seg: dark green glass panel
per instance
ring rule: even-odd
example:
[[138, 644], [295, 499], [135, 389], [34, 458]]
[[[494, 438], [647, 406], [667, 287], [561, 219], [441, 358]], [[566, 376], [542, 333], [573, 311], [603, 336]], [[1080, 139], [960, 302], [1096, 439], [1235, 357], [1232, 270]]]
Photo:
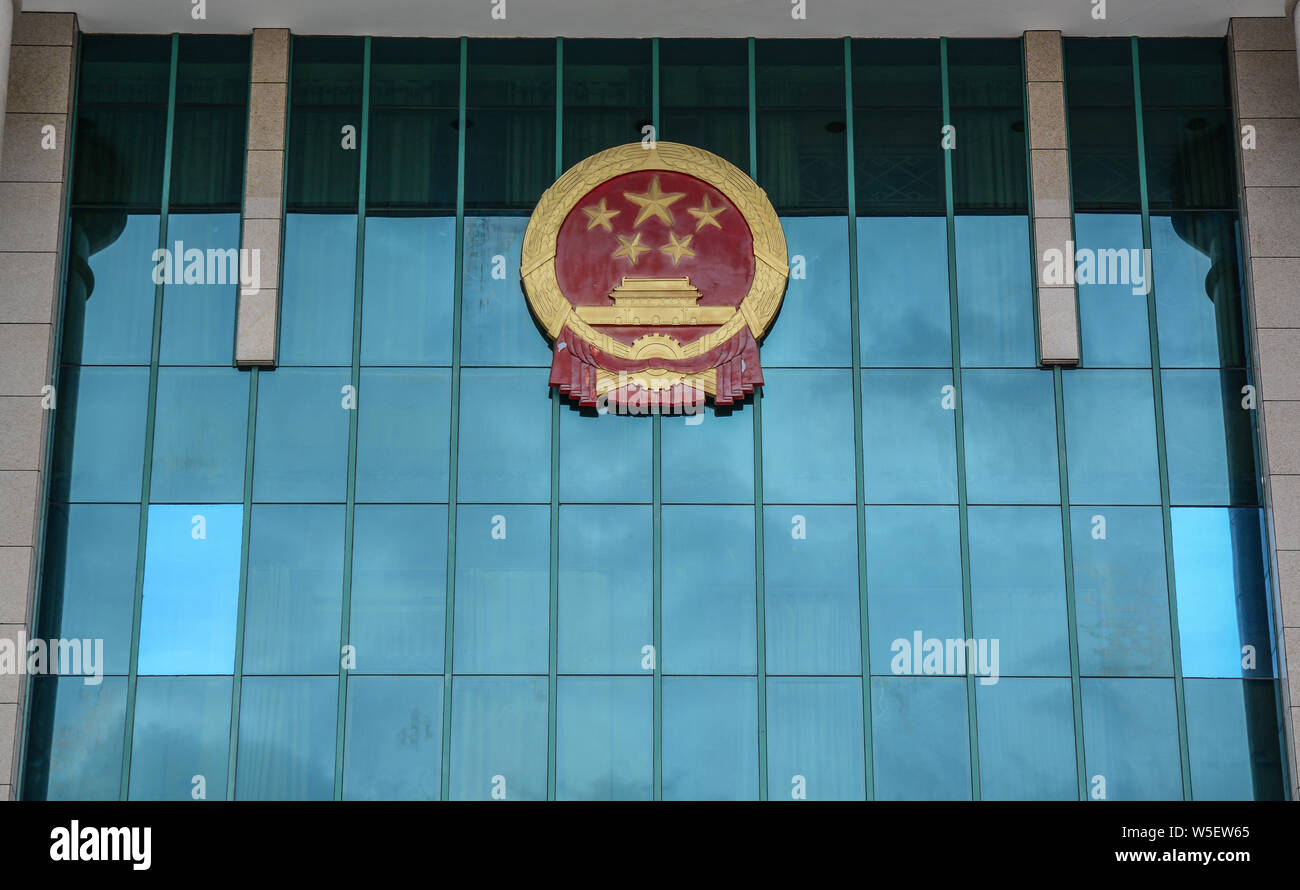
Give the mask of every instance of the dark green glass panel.
[[[712, 408], [694, 416], [662, 418], [661, 425], [663, 466], [673, 468], [662, 477], [663, 503], [752, 503], [754, 490], [753, 449], [753, 411]], [[728, 456], [726, 460], [717, 461], [719, 454]]]
[[361, 107], [362, 102], [362, 86], [364, 55], [364, 39], [357, 37], [297, 37], [293, 39], [292, 104], [297, 105]]
[[1131, 43], [1128, 39], [1067, 38], [1063, 41], [1073, 197], [1076, 210], [1138, 209], [1141, 200], [1138, 165]]
[[647, 418], [607, 413], [601, 416], [594, 409], [582, 410], [567, 404], [560, 413], [560, 501], [567, 503], [650, 503], [652, 474], [645, 469], [652, 466], [652, 424]]
[[160, 360], [162, 365], [230, 365], [235, 332], [236, 304], [241, 287], [256, 288], [263, 277], [275, 276], [279, 258], [262, 254], [241, 256], [238, 251], [240, 240], [240, 217], [238, 213], [214, 214], [193, 214], [171, 213], [168, 218], [167, 249], [171, 251], [172, 283], [164, 286]]
[[330, 800], [333, 794], [338, 696], [337, 676], [323, 677], [245, 677], [242, 682], [235, 796], [237, 800]]
[[372, 38], [370, 75], [372, 112], [379, 107], [387, 106], [456, 109], [459, 101], [459, 41], [454, 39], [377, 38]]
[[564, 167], [569, 167], [586, 157], [606, 148], [639, 141], [650, 134], [642, 128], [651, 124], [651, 40], [593, 40], [566, 40], [564, 44], [564, 128], [563, 135]]
[[356, 465], [356, 501], [361, 502], [446, 502], [448, 495], [449, 425], [450, 417], [450, 372], [442, 369], [381, 369], [363, 368], [360, 374], [360, 391], [365, 394], [360, 409]]
[[179, 42], [176, 100], [178, 105], [234, 105], [246, 107], [249, 90], [251, 39], [246, 36], [218, 36], [180, 35]]
[[556, 42], [552, 39], [471, 39], [468, 48], [469, 77], [467, 84], [467, 102], [472, 107], [503, 107], [528, 108], [555, 104], [556, 68]]
[[[225, 800], [229, 764], [232, 682], [230, 677], [141, 677], [137, 684], [134, 712], [129, 796], [131, 800]], [[201, 790], [204, 797], [194, 797]]]
[[223, 208], [238, 209], [241, 203], [245, 168], [245, 137], [248, 112], [244, 105], [236, 106], [194, 106], [177, 108], [173, 138], [173, 161], [170, 202], [172, 208]]
[[962, 678], [911, 677], [880, 677], [871, 679], [872, 694], [875, 795], [877, 800], [969, 800], [971, 796], [971, 776], [966, 684]]
[[[286, 204], [288, 211], [339, 208], [354, 209], [358, 202], [361, 126], [361, 107], [345, 108], [295, 106], [291, 111], [288, 138], [288, 158]], [[344, 148], [345, 127], [355, 128], [356, 148]]]
[[1063, 40], [1063, 51], [1069, 106], [1076, 107], [1130, 109], [1134, 107], [1131, 40], [1127, 38], [1076, 38], [1068, 37]]
[[[804, 370], [765, 371], [766, 387], [763, 396], [763, 451], [764, 499], [769, 503], [803, 504], [810, 503], [853, 503], [855, 498], [855, 458], [853, 440], [852, 379], [850, 370]], [[816, 449], [810, 449], [807, 436], [809, 429], [818, 431], [819, 441]]]
[[754, 677], [664, 677], [662, 684], [662, 796], [664, 800], [753, 800], [758, 798], [757, 689]]
[[346, 369], [298, 369], [282, 368], [259, 377], [259, 390], [253, 497], [258, 502], [344, 502], [346, 493], [349, 425], [348, 412], [343, 409], [341, 391], [349, 379]]
[[858, 108], [905, 108], [938, 110], [942, 103], [940, 43], [937, 39], [856, 39], [852, 41], [854, 106]]
[[977, 685], [976, 692], [979, 738], [981, 800], [1076, 800], [1078, 795], [1075, 755], [1074, 724], [1070, 681], [1066, 679], [1005, 678], [992, 685]]
[[939, 109], [858, 108], [854, 114], [856, 195], [856, 210], [859, 215], [878, 214], [943, 213], [945, 208], [944, 166], [940, 140], [942, 115]]
[[545, 800], [547, 796], [548, 698], [547, 677], [455, 677], [452, 694], [451, 759], [448, 795], [451, 800]]
[[770, 800], [864, 800], [865, 780], [862, 708], [862, 682], [860, 678], [814, 678], [770, 677], [767, 681], [768, 782]]
[[1237, 203], [1235, 164], [1234, 126], [1231, 111], [1227, 109], [1200, 109], [1190, 110], [1144, 109], [1144, 130], [1149, 201], [1152, 210], [1203, 209], [1233, 209]]
[[1086, 774], [1088, 778], [1090, 799], [1098, 800], [1177, 800], [1182, 798], [1179, 743], [1173, 679], [1084, 679], [1082, 683], [1083, 729]]
[[106, 678], [99, 685], [86, 685], [81, 677], [37, 677], [33, 685], [24, 795], [27, 800], [117, 800], [120, 792], [127, 682], [126, 677]]
[[1151, 217], [1153, 261], [1161, 364], [1165, 367], [1245, 367], [1245, 352], [1239, 224], [1232, 213], [1181, 213]]
[[867, 504], [957, 504], [957, 484], [954, 411], [944, 407], [946, 395], [953, 383], [952, 372], [944, 370], [868, 370], [862, 375], [863, 463]]
[[150, 362], [156, 291], [159, 263], [150, 261], [158, 247], [160, 219], [158, 215], [84, 210], [73, 212], [72, 219], [62, 361], [66, 363], [110, 365], [146, 365]]
[[953, 40], [947, 44], [951, 122], [956, 128], [956, 150], [952, 150], [954, 200], [957, 211], [984, 210], [1026, 210], [1028, 206], [1025, 124], [1020, 40]]
[[1284, 800], [1286, 795], [1280, 746], [1276, 681], [1257, 680], [1206, 680], [1190, 679], [1185, 682], [1190, 769], [1193, 798], [1197, 800]]
[[348, 682], [347, 723], [343, 772], [343, 800], [439, 800], [441, 773], [443, 681], [441, 677], [351, 677]]
[[1155, 414], [1150, 373], [1142, 370], [1065, 370], [1063, 374], [1063, 391], [1070, 493], [1070, 500], [1076, 504], [1159, 504], [1161, 500], [1160, 478], [1157, 460]]
[[1023, 107], [1022, 48], [1020, 39], [954, 39], [947, 42], [949, 88], [950, 105], [955, 108]]
[[153, 503], [233, 503], [243, 500], [249, 389], [249, 374], [230, 368], [163, 368], [158, 373], [155, 433], [150, 498]]
[[1144, 108], [1228, 106], [1230, 102], [1228, 75], [1227, 44], [1225, 38], [1143, 38], [1138, 40]]
[[167, 115], [165, 105], [134, 105], [130, 106], [96, 105], [80, 102], [77, 115], [75, 160], [73, 173], [72, 200], [75, 205], [109, 205], [156, 209], [161, 203]]
[[101, 103], [166, 105], [168, 101], [171, 49], [171, 39], [166, 36], [149, 36], [95, 35], [82, 36], [78, 100], [81, 105]]
[[54, 501], [115, 502], [140, 501], [149, 374], [148, 368], [65, 367], [61, 373], [50, 498]]
[[769, 40], [756, 43], [758, 179], [779, 211], [845, 211], [847, 207], [847, 160], [844, 88], [843, 45], [837, 41], [797, 40]]
[[1171, 503], [1175, 505], [1256, 505], [1260, 503], [1255, 452], [1254, 409], [1247, 406], [1247, 373], [1237, 370], [1167, 370], [1162, 373], [1165, 431]]
[[556, 800], [651, 800], [653, 796], [653, 687], [651, 677], [559, 677], [557, 689]]
[[531, 211], [538, 197], [554, 180], [555, 168], [556, 41], [482, 39], [469, 41], [468, 52], [465, 193], [465, 206], [472, 209]]
[[721, 156], [748, 173], [749, 166], [748, 93], [748, 49], [745, 41], [713, 39], [668, 39], [659, 42], [660, 122], [659, 138], [705, 149]]

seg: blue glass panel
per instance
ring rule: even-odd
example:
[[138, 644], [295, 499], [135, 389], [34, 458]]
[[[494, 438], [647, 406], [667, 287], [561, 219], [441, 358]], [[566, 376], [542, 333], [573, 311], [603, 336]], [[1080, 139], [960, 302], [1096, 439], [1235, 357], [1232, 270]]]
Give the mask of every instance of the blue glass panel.
[[339, 687], [337, 677], [246, 677], [241, 684], [239, 733], [235, 796], [236, 800], [331, 800], [333, 795]]
[[662, 796], [664, 800], [757, 800], [759, 788], [757, 691], [755, 678], [729, 677], [665, 677], [662, 682]]
[[[764, 499], [770, 503], [854, 503], [856, 494], [851, 371], [788, 370], [766, 372], [762, 400]], [[810, 447], [808, 430], [817, 430], [817, 447]]]
[[462, 303], [462, 362], [468, 366], [550, 366], [551, 358], [548, 341], [539, 331], [520, 288], [518, 267], [527, 217], [469, 217], [464, 220], [464, 273]]
[[[1070, 676], [1070, 661], [1060, 509], [1049, 507], [975, 507], [968, 513], [973, 631], [981, 648], [987, 643], [995, 673], [1020, 676]], [[979, 651], [979, 674], [987, 674], [983, 647]]]
[[380, 506], [358, 505], [355, 509], [349, 642], [355, 647], [357, 673], [442, 673], [445, 632], [445, 607], [447, 508], [440, 506]]
[[1071, 517], [1080, 670], [1083, 675], [1118, 676], [1172, 676], [1172, 656], [1168, 589], [1166, 581], [1163, 524], [1159, 508], [1110, 507], [1094, 508], [1073, 507]]
[[343, 800], [436, 800], [440, 798], [442, 731], [443, 684], [442, 677], [351, 677], [348, 681], [347, 710], [347, 735], [344, 755]]
[[650, 507], [600, 506], [565, 506], [560, 508], [559, 549], [558, 669], [562, 673], [643, 673], [643, 646], [652, 645], [652, 520]]
[[950, 331], [950, 302], [947, 257], [947, 230], [945, 217], [866, 217], [858, 219], [859, 317], [863, 366], [922, 367], [952, 366]]
[[664, 417], [661, 421], [663, 502], [668, 503], [752, 503], [754, 491], [753, 447], [754, 441], [752, 410], [722, 411], [710, 409], [703, 413], [687, 417]]
[[[955, 429], [955, 398], [952, 394], [953, 377], [950, 371], [873, 370], [862, 372], [863, 459], [867, 503], [926, 503], [955, 504], [957, 500]], [[950, 401], [954, 408], [944, 408], [945, 401]]]
[[259, 375], [253, 498], [261, 502], [324, 501], [342, 503], [346, 499], [349, 422], [348, 410], [343, 407], [343, 387], [348, 386], [350, 378], [346, 369], [282, 369]]
[[1085, 758], [1089, 798], [1110, 800], [1176, 800], [1182, 797], [1179, 745], [1173, 681], [1169, 679], [1084, 679], [1082, 683]]
[[976, 698], [979, 732], [981, 800], [1078, 800], [1078, 790], [1071, 683], [1069, 679], [1004, 679], [993, 685], [977, 685]]
[[272, 505], [253, 508], [248, 563], [243, 670], [247, 674], [309, 673], [337, 675], [340, 665], [344, 512], [343, 506], [320, 506]]
[[486, 506], [461, 507], [457, 518], [454, 670], [459, 673], [546, 673], [548, 664], [549, 584], [549, 509], [539, 506]]
[[158, 375], [150, 499], [155, 503], [209, 503], [242, 501], [243, 496], [250, 375], [231, 368], [161, 368]]
[[355, 214], [319, 214], [289, 213], [285, 220], [279, 351], [280, 365], [350, 365], [352, 356], [357, 220]]
[[232, 684], [231, 677], [141, 677], [137, 682], [131, 759], [130, 800], [225, 800], [229, 761]]
[[[915, 634], [924, 639], [964, 638], [964, 611], [962, 589], [961, 552], [958, 516], [956, 507], [871, 507], [866, 510], [867, 544], [868, 600], [871, 653], [871, 674], [914, 673]], [[900, 670], [893, 669], [895, 660]]]
[[229, 365], [232, 357], [237, 296], [242, 285], [251, 290], [275, 277], [273, 266], [280, 258], [259, 254], [255, 266], [252, 253], [243, 263], [238, 251], [240, 244], [240, 216], [236, 213], [221, 214], [171, 214], [168, 219], [167, 244], [173, 264], [171, 283], [164, 286], [160, 362], [165, 365]]
[[858, 576], [856, 510], [851, 507], [767, 507], [764, 512], [765, 526], [764, 547], [767, 674], [856, 674], [861, 672], [860, 613]]
[[149, 368], [69, 368], [61, 370], [51, 495], [54, 501], [109, 501], [128, 502], [140, 500], [149, 381]]
[[400, 370], [363, 369], [360, 374], [356, 480], [356, 499], [361, 502], [446, 502], [448, 495], [450, 392], [450, 371], [420, 369]]
[[1272, 681], [1187, 679], [1185, 685], [1189, 757], [1193, 798], [1197, 800], [1285, 800], [1286, 788], [1283, 778], [1277, 714], [1277, 689]]
[[848, 221], [841, 217], [785, 217], [780, 221], [786, 237], [792, 272], [781, 307], [779, 319], [763, 342], [762, 361], [767, 367], [846, 366], [851, 365], [851, 338], [848, 269]]
[[862, 708], [862, 682], [860, 678], [768, 678], [767, 683], [767, 711], [769, 800], [863, 800], [865, 795], [865, 778]]
[[1244, 364], [1240, 275], [1237, 265], [1240, 249], [1234, 218], [1222, 213], [1188, 213], [1151, 217], [1151, 226], [1154, 278], [1159, 330], [1160, 361], [1163, 367], [1238, 367]]
[[753, 510], [742, 507], [664, 507], [662, 511], [662, 634], [661, 671], [679, 674], [742, 674], [756, 671], [756, 611]]
[[87, 685], [81, 677], [36, 677], [33, 687], [24, 797], [31, 800], [118, 800], [120, 792], [127, 682], [126, 677], [106, 678], [99, 685]]
[[1171, 502], [1176, 505], [1254, 505], [1260, 503], [1254, 446], [1253, 409], [1244, 407], [1247, 378], [1244, 371], [1188, 370], [1162, 371], [1162, 388], [1170, 495]]
[[1038, 370], [1010, 371], [966, 371], [962, 374], [965, 451], [969, 503], [1044, 504], [1059, 503], [1060, 493], [1058, 468], [1053, 380], [1051, 375]]
[[955, 221], [956, 270], [959, 301], [962, 364], [966, 367], [1025, 367], [1035, 365], [1035, 338], [1033, 273], [1028, 222], [1022, 215], [1004, 216], [958, 216]]
[[877, 800], [969, 800], [971, 795], [970, 741], [968, 731], [966, 680], [958, 678], [917, 677], [872, 678], [872, 697], [875, 794]]
[[1245, 677], [1266, 678], [1274, 676], [1265, 561], [1263, 517], [1261, 510], [1242, 508], [1176, 508], [1171, 511], [1174, 568], [1183, 674], [1188, 677]]
[[[622, 416], [611, 413], [599, 415], [564, 406], [560, 412], [560, 498], [562, 502], [631, 503], [649, 503], [652, 496], [652, 424], [647, 417]], [[668, 423], [682, 422], [665, 418]]]
[[545, 800], [547, 795], [548, 694], [546, 677], [456, 677], [452, 700], [450, 800]]
[[371, 217], [366, 220], [361, 357], [363, 365], [450, 365], [454, 285], [455, 218], [447, 216], [428, 218], [396, 217]]
[[458, 498], [463, 502], [548, 502], [550, 498], [550, 443], [551, 403], [547, 397], [547, 373], [536, 370], [481, 369], [464, 371], [461, 376], [459, 469]]
[[165, 506], [151, 505], [149, 509], [139, 647], [138, 672], [145, 675], [228, 674], [233, 671], [239, 591], [243, 517], [242, 504]]
[[[156, 287], [154, 277], [157, 261], [150, 261], [158, 248], [160, 220], [157, 215], [102, 211], [80, 211], [73, 214], [70, 267], [62, 360], [69, 363], [92, 364], [148, 364], [151, 356]], [[84, 261], [89, 270], [80, 267], [79, 261]]]
[[[1143, 241], [1140, 216], [1129, 214], [1080, 214], [1075, 215], [1075, 237], [1078, 251], [1087, 251], [1094, 262], [1085, 278], [1084, 267], [1079, 267], [1077, 290], [1079, 305], [1080, 333], [1083, 363], [1089, 367], [1150, 367], [1151, 359], [1146, 291], [1149, 282], [1147, 265], [1141, 260]], [[1139, 262], [1134, 266], [1134, 249]]]
[[557, 710], [556, 796], [557, 800], [651, 800], [653, 795], [653, 685], [651, 676], [641, 677], [562, 677], [558, 679]]
[[1159, 504], [1161, 500], [1151, 376], [1148, 372], [1116, 370], [1068, 370], [1063, 373], [1063, 393], [1071, 502], [1078, 504]]

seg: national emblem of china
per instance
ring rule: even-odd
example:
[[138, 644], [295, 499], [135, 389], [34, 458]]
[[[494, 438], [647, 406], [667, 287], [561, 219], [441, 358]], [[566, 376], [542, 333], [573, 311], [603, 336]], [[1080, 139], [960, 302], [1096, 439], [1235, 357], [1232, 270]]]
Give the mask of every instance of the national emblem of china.
[[521, 272], [530, 307], [554, 344], [550, 385], [583, 406], [650, 407], [665, 411], [700, 409], [708, 396], [723, 407], [744, 399], [763, 383], [758, 344], [778, 313], [788, 277], [787, 245], [778, 218], [765, 192], [736, 166], [711, 153], [688, 145], [660, 142], [627, 144], [595, 154], [568, 170], [543, 194], [529, 222], [523, 242]]

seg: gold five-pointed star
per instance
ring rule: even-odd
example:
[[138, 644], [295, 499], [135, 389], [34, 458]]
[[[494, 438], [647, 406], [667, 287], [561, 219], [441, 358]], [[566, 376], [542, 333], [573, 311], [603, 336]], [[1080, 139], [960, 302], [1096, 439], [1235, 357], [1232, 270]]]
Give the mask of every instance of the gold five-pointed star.
[[638, 194], [627, 192], [623, 193], [625, 198], [641, 207], [634, 223], [634, 228], [638, 227], [647, 218], [654, 216], [671, 226], [673, 222], [672, 215], [668, 208], [672, 203], [684, 197], [685, 193], [664, 193], [661, 189], [659, 178], [655, 175], [646, 193]]
[[704, 198], [704, 202], [702, 207], [688, 209], [688, 213], [697, 219], [696, 232], [707, 224], [721, 229], [722, 225], [718, 223], [716, 217], [727, 209], [726, 207], [712, 207], [710, 197], [706, 194]]
[[606, 205], [606, 198], [601, 198], [598, 206], [594, 205], [583, 208], [583, 213], [590, 219], [587, 227], [588, 231], [599, 225], [607, 232], [612, 231], [611, 219], [621, 213], [621, 211], [608, 209]]
[[641, 234], [637, 232], [631, 240], [622, 235], [615, 235], [621, 246], [611, 256], [615, 258], [622, 257], [626, 257], [635, 265], [640, 254], [652, 249], [640, 243]]
[[676, 233], [669, 231], [670, 242], [664, 245], [658, 250], [672, 256], [675, 267], [683, 256], [696, 257], [695, 252], [688, 247], [695, 235], [685, 235], [680, 241]]

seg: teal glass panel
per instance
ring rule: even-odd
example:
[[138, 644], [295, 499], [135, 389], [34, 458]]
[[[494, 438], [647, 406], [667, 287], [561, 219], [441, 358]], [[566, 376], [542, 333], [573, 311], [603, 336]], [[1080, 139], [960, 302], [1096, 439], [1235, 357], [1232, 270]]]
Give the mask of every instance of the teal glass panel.
[[713, 152], [745, 171], [749, 169], [748, 83], [748, 49], [746, 40], [706, 39], [660, 39], [659, 44], [660, 123], [659, 138], [691, 145]]
[[1035, 365], [1035, 338], [1033, 263], [1031, 259], [1028, 220], [1023, 215], [1005, 216], [958, 216], [955, 222], [956, 267], [962, 364], [966, 367], [1027, 367]]
[[465, 206], [470, 209], [512, 210], [530, 212], [539, 196], [555, 180], [555, 120], [557, 44], [554, 39], [475, 39], [468, 42], [465, 192]]
[[547, 796], [547, 761], [548, 703], [547, 678], [543, 677], [456, 677], [452, 694], [450, 800], [545, 800]]
[[513, 217], [470, 217], [465, 220], [464, 245], [464, 277], [462, 303], [462, 361], [465, 365], [550, 367], [551, 362], [550, 347], [539, 330], [520, 289], [518, 264], [528, 218]]
[[64, 368], [61, 373], [50, 497], [55, 501], [107, 501], [128, 502], [140, 500], [149, 378], [149, 368]]
[[344, 510], [342, 506], [268, 505], [252, 509], [244, 633], [244, 674], [327, 674], [337, 677], [340, 661], [340, 633], [342, 605]]
[[1178, 505], [1252, 505], [1260, 503], [1255, 453], [1253, 408], [1246, 407], [1248, 378], [1243, 370], [1168, 370], [1161, 373], [1171, 503]]
[[754, 490], [753, 451], [753, 411], [710, 408], [693, 416], [681, 417], [665, 417], [661, 419], [662, 454], [662, 491], [664, 503], [752, 503]]
[[1207, 108], [1198, 100], [1196, 108], [1161, 108], [1144, 106], [1144, 132], [1150, 208], [1154, 211], [1189, 209], [1234, 209], [1237, 203], [1235, 168], [1236, 164], [1233, 116], [1229, 107]]
[[231, 677], [140, 677], [137, 683], [134, 710], [129, 798], [133, 800], [225, 800], [229, 758], [232, 695]]
[[79, 210], [72, 213], [69, 266], [62, 362], [92, 365], [146, 365], [150, 362], [156, 290], [154, 279], [157, 262], [152, 260], [158, 247], [160, 221], [158, 215], [103, 211]]
[[369, 217], [366, 222], [362, 323], [361, 361], [362, 365], [450, 365], [454, 283], [455, 217], [438, 217]]
[[347, 733], [344, 756], [342, 796], [344, 800], [438, 800], [440, 796], [441, 772], [443, 682], [441, 677], [353, 677], [348, 680], [347, 711]]
[[349, 424], [348, 411], [343, 408], [343, 387], [350, 384], [347, 369], [302, 369], [282, 368], [259, 376], [253, 496], [258, 502], [344, 501], [346, 495]]
[[97, 685], [87, 685], [82, 678], [42, 676], [33, 680], [26, 771], [23, 794], [27, 800], [70, 800], [75, 801], [118, 800], [120, 791], [127, 685], [126, 677], [108, 677]]
[[477, 369], [462, 372], [460, 398], [460, 430], [458, 498], [463, 502], [545, 503], [551, 498], [549, 472], [551, 404], [547, 397], [547, 372], [541, 370]]
[[1007, 370], [1003, 371], [964, 371], [962, 375], [965, 451], [969, 503], [1048, 504], [1060, 502], [1053, 382], [1052, 377], [1037, 370]]
[[559, 508], [559, 553], [558, 671], [568, 674], [604, 673], [639, 674], [645, 672], [643, 648], [653, 643], [652, 585], [652, 519], [649, 507], [592, 505], [566, 506]]
[[1175, 800], [1182, 798], [1179, 745], [1173, 679], [1101, 679], [1083, 678], [1082, 683], [1083, 728], [1086, 773], [1089, 784], [1089, 798], [1096, 800]]
[[171, 208], [198, 207], [239, 209], [243, 193], [251, 47], [249, 36], [181, 35], [179, 39], [175, 118], [172, 137]]
[[1075, 504], [1159, 504], [1161, 499], [1151, 378], [1149, 372], [1121, 370], [1068, 370], [1063, 373], [1063, 390], [1070, 497]]
[[397, 506], [359, 505], [355, 508], [349, 641], [356, 651], [356, 673], [442, 673], [444, 661], [446, 557], [447, 510], [442, 506], [407, 505]]
[[249, 374], [230, 368], [161, 368], [158, 373], [150, 499], [155, 503], [213, 503], [242, 501], [245, 467]]
[[450, 396], [450, 371], [440, 369], [364, 369], [360, 372], [360, 386], [356, 470], [356, 498], [358, 502], [446, 502], [448, 495]]
[[485, 673], [545, 674], [548, 666], [549, 636], [549, 510], [540, 506], [486, 506], [460, 507], [457, 520], [454, 667], [455, 673]]
[[966, 680], [959, 678], [911, 677], [872, 678], [872, 721], [874, 754], [875, 796], [877, 800], [969, 800], [971, 796], [970, 743], [968, 731]]
[[767, 711], [769, 800], [863, 800], [865, 796], [865, 779], [862, 708], [862, 682], [860, 678], [814, 678], [770, 677], [767, 681]]
[[230, 365], [235, 332], [236, 302], [242, 280], [247, 288], [257, 288], [264, 261], [268, 279], [274, 275], [272, 264], [278, 263], [279, 257], [261, 256], [255, 268], [252, 257], [242, 262], [238, 252], [240, 240], [240, 218], [238, 214], [193, 214], [173, 213], [168, 216], [167, 247], [171, 252], [172, 281], [164, 287], [162, 329], [160, 343], [160, 363], [164, 365]]
[[951, 123], [956, 127], [959, 150], [950, 152], [955, 210], [1028, 210], [1028, 200], [1022, 48], [1020, 39], [982, 40], [959, 39], [947, 41]]
[[957, 508], [897, 506], [893, 507], [870, 507], [866, 509], [868, 602], [871, 652], [871, 674], [916, 674], [920, 656], [914, 650], [927, 639], [965, 638], [960, 539]]
[[1072, 547], [1080, 673], [1086, 676], [1172, 676], [1172, 662], [1169, 599], [1165, 569], [1163, 523], [1159, 507], [1074, 507], [1071, 511]]
[[[919, 503], [953, 504], [957, 503], [957, 481], [955, 435], [955, 397], [951, 395], [953, 379], [951, 371], [899, 370], [869, 370], [862, 373], [863, 462], [867, 503], [894, 504]], [[954, 408], [944, 408], [947, 400]]]
[[639, 677], [560, 677], [557, 682], [556, 800], [651, 800], [653, 796], [653, 685], [651, 676]]
[[81, 75], [82, 83], [79, 89], [79, 100], [84, 103], [110, 103], [121, 104], [132, 102], [163, 104], [167, 103], [171, 39], [165, 36], [86, 35], [82, 38]]
[[991, 675], [1040, 676], [1069, 676], [1070, 656], [1060, 510], [1054, 507], [973, 507], [968, 512], [972, 614], [980, 682]]
[[47, 538], [43, 569], [43, 592], [40, 607], [40, 636], [45, 639], [103, 639], [104, 662], [101, 667], [106, 674], [126, 674], [129, 670], [134, 604], [139, 515], [139, 505], [69, 505], [51, 504], [47, 516]]
[[1184, 684], [1187, 710], [1189, 760], [1193, 800], [1284, 800], [1286, 795], [1280, 747], [1275, 683], [1270, 681], [1187, 679]]
[[860, 610], [858, 580], [856, 511], [851, 507], [807, 507], [766, 507], [765, 512], [764, 557], [767, 673], [771, 675], [792, 674], [861, 674]]
[[448, 107], [455, 108], [458, 104], [460, 47], [457, 39], [424, 39], [376, 37], [372, 39], [371, 56], [371, 107], [388, 106]]
[[1238, 260], [1240, 248], [1237, 221], [1228, 213], [1185, 213], [1170, 215], [1156, 215], [1151, 218], [1153, 261], [1161, 363], [1163, 367], [1245, 367], [1245, 353], [1241, 275]]
[[[762, 399], [764, 498], [767, 503], [854, 503], [856, 495], [851, 372], [847, 370], [787, 370], [766, 372]], [[810, 448], [808, 430], [817, 430], [818, 447]]]
[[[291, 80], [292, 88], [288, 139], [286, 203], [290, 209], [337, 207], [355, 208], [357, 204], [362, 131], [361, 115], [364, 48], [364, 39], [349, 37], [301, 37], [293, 39]], [[344, 127], [354, 128], [346, 135]]]
[[1078, 800], [1078, 790], [1075, 753], [1074, 721], [1070, 679], [1005, 678], [992, 685], [976, 685], [976, 701], [979, 731], [981, 800]]
[[1142, 72], [1142, 93], [1144, 106], [1225, 106], [1229, 104], [1229, 90], [1227, 74], [1227, 48], [1224, 38], [1141, 38], [1139, 42], [1139, 56]]
[[935, 260], [947, 256], [947, 232], [944, 217], [863, 217], [858, 220], [859, 321], [862, 364], [869, 367], [952, 367], [950, 327], [948, 263]]
[[236, 800], [331, 800], [333, 795], [338, 697], [338, 677], [246, 677], [241, 684], [238, 753], [235, 793]]
[[1075, 263], [1083, 363], [1087, 367], [1151, 367], [1151, 358], [1146, 295], [1150, 286], [1150, 271], [1143, 260], [1141, 218], [1133, 214], [1079, 214], [1075, 215], [1075, 237], [1078, 251], [1088, 251], [1089, 264]]
[[608, 413], [600, 415], [594, 410], [579, 410], [569, 404], [560, 409], [560, 498], [561, 502], [630, 503], [649, 503], [652, 498], [652, 424], [647, 418]]
[[752, 674], [756, 668], [756, 611], [753, 509], [743, 507], [701, 506], [676, 506], [662, 509], [662, 650], [659, 654], [661, 671], [677, 674]]
[[286, 216], [282, 283], [279, 353], [280, 365], [322, 365], [347, 366], [352, 363], [353, 309], [355, 301], [356, 217], [348, 214], [318, 214], [290, 213]]
[[662, 796], [664, 800], [757, 800], [759, 776], [757, 727], [757, 681], [751, 677], [665, 677], [662, 682]]
[[840, 217], [786, 217], [780, 221], [786, 237], [792, 272], [781, 306], [779, 319], [763, 342], [762, 360], [765, 367], [846, 367], [851, 364], [851, 328], [849, 310], [848, 230], [846, 220]]
[[218, 505], [149, 506], [139, 641], [138, 672], [143, 675], [229, 674], [233, 671], [238, 607], [243, 520], [243, 506], [238, 504]]
[[642, 128], [650, 123], [652, 99], [651, 40], [618, 40], [578, 39], [564, 41], [563, 112], [563, 167], [567, 169], [593, 153], [618, 145], [639, 142], [647, 133]]
[[1257, 509], [1176, 508], [1171, 511], [1174, 569], [1183, 675], [1188, 677], [1269, 678], [1274, 675], [1264, 526], [1262, 511]]
[[1073, 199], [1076, 210], [1138, 210], [1141, 198], [1138, 157], [1131, 40], [1127, 38], [1066, 38], [1063, 43]]

